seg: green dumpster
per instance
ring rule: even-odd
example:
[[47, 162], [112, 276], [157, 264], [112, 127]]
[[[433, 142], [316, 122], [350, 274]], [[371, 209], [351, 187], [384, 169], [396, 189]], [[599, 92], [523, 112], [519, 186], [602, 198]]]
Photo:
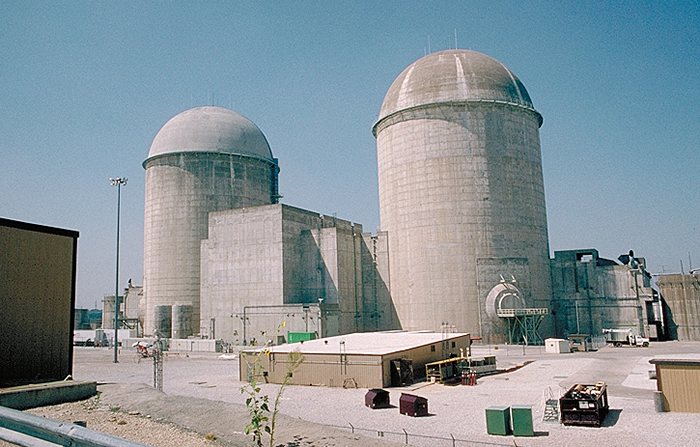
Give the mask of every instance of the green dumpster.
[[514, 436], [534, 436], [532, 416], [532, 405], [513, 405], [511, 409], [512, 419], [512, 430]]
[[487, 434], [495, 435], [507, 435], [511, 433], [510, 418], [510, 407], [500, 406], [493, 406], [486, 409]]

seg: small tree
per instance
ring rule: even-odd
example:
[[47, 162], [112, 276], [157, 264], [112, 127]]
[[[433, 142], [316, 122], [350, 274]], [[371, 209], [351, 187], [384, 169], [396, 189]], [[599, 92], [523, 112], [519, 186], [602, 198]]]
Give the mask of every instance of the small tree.
[[294, 373], [305, 359], [299, 351], [293, 351], [288, 354], [287, 371], [275, 398], [272, 412], [269, 406], [269, 396], [261, 393], [258, 378], [264, 374], [263, 358], [271, 353], [268, 342], [263, 349], [255, 351], [252, 362], [246, 361], [250, 377], [250, 382], [241, 388], [241, 393], [249, 395], [246, 399], [246, 406], [248, 410], [250, 421], [245, 428], [245, 433], [253, 436], [254, 446], [263, 447], [263, 432], [269, 436], [269, 446], [273, 447], [276, 417], [279, 409], [280, 399], [285, 388], [289, 384]]
[[270, 422], [270, 431], [268, 432], [270, 436], [270, 447], [273, 447], [276, 417], [278, 412], [278, 405], [284, 389], [289, 383], [294, 373], [299, 367], [304, 360], [303, 355], [298, 351], [293, 351], [288, 354], [287, 372], [284, 379], [276, 396]]

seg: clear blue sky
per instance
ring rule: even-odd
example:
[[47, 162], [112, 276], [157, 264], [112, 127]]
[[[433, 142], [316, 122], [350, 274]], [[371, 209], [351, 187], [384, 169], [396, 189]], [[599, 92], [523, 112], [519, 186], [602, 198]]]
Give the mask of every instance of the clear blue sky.
[[455, 30], [458, 47], [481, 51], [505, 63], [523, 82], [544, 119], [541, 135], [551, 251], [594, 247], [605, 257], [614, 258], [630, 249], [647, 258], [651, 272], [688, 270], [689, 259], [700, 268], [700, 6], [699, 2], [439, 1], [297, 1], [291, 2], [195, 1], [46, 2], [0, 1], [0, 217], [79, 230], [78, 306], [91, 307], [114, 290], [115, 239], [117, 190], [109, 185], [109, 177], [126, 176], [130, 182], [122, 190], [121, 289], [129, 278], [142, 283], [144, 171], [141, 165], [158, 130], [171, 117], [191, 107], [212, 104], [231, 108], [255, 122], [264, 132], [281, 167], [280, 188], [284, 203], [357, 222], [373, 233], [379, 225], [375, 141], [370, 132], [387, 89], [402, 69], [427, 53], [455, 47]]

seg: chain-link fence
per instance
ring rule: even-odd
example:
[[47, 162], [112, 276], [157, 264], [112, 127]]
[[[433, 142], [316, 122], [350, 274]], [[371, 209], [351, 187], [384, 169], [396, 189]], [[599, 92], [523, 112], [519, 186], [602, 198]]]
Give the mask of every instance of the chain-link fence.
[[490, 442], [461, 439], [454, 436], [450, 433], [445, 436], [410, 433], [404, 429], [400, 432], [397, 431], [370, 429], [354, 426], [350, 423], [346, 426], [342, 426], [327, 424], [324, 425], [349, 431], [355, 433], [370, 437], [377, 437], [389, 441], [417, 447], [487, 447], [491, 446], [510, 447], [524, 447], [528, 445], [522, 442], [523, 440], [510, 437], [504, 438], [503, 442]]

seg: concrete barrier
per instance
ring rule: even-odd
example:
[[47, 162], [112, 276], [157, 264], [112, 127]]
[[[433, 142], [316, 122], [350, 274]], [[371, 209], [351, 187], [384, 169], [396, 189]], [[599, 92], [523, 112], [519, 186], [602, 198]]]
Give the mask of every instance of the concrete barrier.
[[41, 384], [34, 384], [9, 388], [0, 390], [0, 405], [6, 407], [19, 410], [23, 410], [36, 407], [76, 401], [86, 399], [97, 394], [96, 386], [96, 382], [78, 381], [67, 380], [58, 382], [49, 382]]

